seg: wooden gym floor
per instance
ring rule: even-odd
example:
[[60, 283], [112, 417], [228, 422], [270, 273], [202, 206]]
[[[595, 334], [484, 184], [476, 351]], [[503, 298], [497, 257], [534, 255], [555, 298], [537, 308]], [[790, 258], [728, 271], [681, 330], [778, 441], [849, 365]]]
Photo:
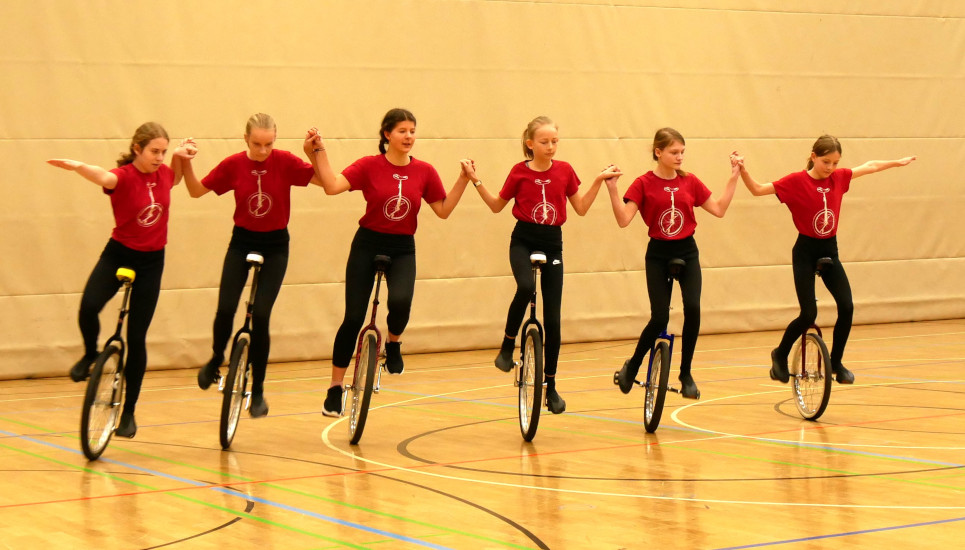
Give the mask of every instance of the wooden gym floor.
[[319, 414], [328, 376], [328, 362], [270, 364], [266, 394], [272, 410], [266, 419], [243, 419], [231, 450], [223, 453], [217, 441], [219, 394], [196, 388], [194, 370], [148, 372], [137, 412], [139, 430], [135, 440], [114, 439], [99, 462], [87, 463], [76, 439], [83, 387], [64, 378], [0, 382], [0, 547], [5, 548], [451, 548], [952, 548], [965, 540], [965, 320], [854, 327], [845, 360], [857, 377], [855, 386], [834, 386], [829, 410], [816, 424], [799, 418], [787, 386], [768, 380], [766, 364], [777, 332], [701, 336], [693, 365], [703, 399], [689, 402], [671, 393], [657, 434], [646, 435], [642, 422], [643, 389], [622, 396], [611, 379], [634, 346], [628, 341], [564, 345], [558, 382], [568, 410], [559, 417], [544, 412], [535, 441], [527, 445], [519, 435], [511, 376], [492, 367], [493, 350], [408, 356], [404, 376], [384, 377], [360, 445], [348, 445], [346, 419], [329, 419]]

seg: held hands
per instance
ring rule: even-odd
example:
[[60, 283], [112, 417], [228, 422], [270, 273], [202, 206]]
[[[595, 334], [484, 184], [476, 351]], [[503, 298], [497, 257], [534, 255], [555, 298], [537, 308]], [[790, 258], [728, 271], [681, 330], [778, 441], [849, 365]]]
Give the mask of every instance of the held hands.
[[306, 155], [311, 156], [317, 151], [320, 152], [325, 150], [325, 146], [317, 127], [312, 127], [307, 131], [303, 145], [303, 149]]
[[730, 161], [732, 168], [732, 174], [738, 174], [745, 169], [744, 166], [744, 157], [740, 155], [737, 151], [733, 151], [730, 155]]
[[479, 179], [475, 172], [475, 167], [473, 159], [460, 159], [461, 172], [460, 176], [464, 177], [475, 184]]
[[610, 164], [602, 170], [598, 177], [603, 179], [607, 186], [615, 188], [617, 182], [622, 174], [622, 172], [616, 165]]
[[173, 152], [173, 157], [179, 157], [184, 160], [191, 161], [196, 155], [198, 151], [197, 145], [193, 138], [189, 137], [182, 140], [177, 148]]

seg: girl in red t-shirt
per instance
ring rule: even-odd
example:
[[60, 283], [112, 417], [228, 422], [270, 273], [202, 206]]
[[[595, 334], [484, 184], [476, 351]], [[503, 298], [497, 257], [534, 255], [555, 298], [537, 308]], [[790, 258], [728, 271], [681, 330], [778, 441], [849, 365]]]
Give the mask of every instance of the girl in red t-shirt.
[[652, 317], [641, 333], [633, 355], [625, 362], [618, 375], [618, 386], [623, 393], [628, 393], [645, 356], [669, 322], [670, 289], [667, 284], [669, 260], [676, 258], [683, 259], [686, 264], [679, 278], [684, 314], [680, 371], [681, 396], [695, 399], [700, 395], [690, 370], [699, 332], [702, 278], [697, 245], [693, 236], [696, 226], [694, 208], [698, 206], [720, 218], [724, 216], [734, 195], [739, 171], [739, 156], [731, 155], [731, 174], [720, 197], [715, 199], [709, 189], [694, 175], [681, 170], [685, 149], [684, 137], [673, 128], [662, 128], [655, 133], [651, 151], [657, 166], [634, 181], [621, 201], [616, 185], [617, 177], [606, 180], [614, 214], [620, 227], [627, 227], [638, 211], [648, 227], [650, 239], [645, 256], [646, 277]]
[[98, 353], [99, 313], [121, 286], [115, 274], [119, 267], [128, 267], [135, 271], [136, 277], [132, 285], [127, 322], [127, 354], [125, 366], [126, 392], [120, 421], [115, 434], [124, 437], [134, 437], [137, 429], [134, 414], [147, 363], [146, 334], [156, 309], [163, 269], [170, 201], [170, 189], [181, 180], [180, 159], [190, 159], [195, 153], [194, 148], [184, 143], [173, 152], [172, 168], [163, 164], [169, 142], [168, 134], [160, 124], [149, 122], [137, 128], [127, 152], [117, 160], [117, 168], [109, 170], [70, 159], [53, 159], [46, 161], [51, 165], [75, 172], [103, 188], [103, 192], [110, 196], [115, 222], [111, 237], [89, 277], [82, 295], [79, 316], [79, 323], [84, 343], [85, 354], [68, 372], [74, 382], [85, 380]]
[[199, 182], [189, 162], [184, 165], [185, 182], [192, 197], [199, 197], [213, 190], [218, 196], [233, 191], [235, 206], [233, 231], [224, 260], [217, 308], [213, 326], [212, 358], [198, 372], [198, 386], [205, 390], [218, 379], [239, 301], [245, 285], [249, 268], [246, 258], [249, 252], [257, 252], [264, 257], [252, 311], [250, 359], [252, 367], [252, 392], [249, 414], [255, 418], [267, 415], [269, 406], [264, 398], [264, 383], [270, 347], [269, 322], [274, 303], [280, 291], [288, 265], [290, 236], [287, 228], [291, 209], [291, 187], [320, 183], [311, 164], [287, 151], [274, 149], [277, 132], [276, 124], [270, 115], [259, 113], [249, 117], [244, 137], [248, 149], [225, 158]]
[[523, 132], [522, 143], [526, 160], [513, 166], [499, 194], [495, 196], [481, 183], [471, 160], [466, 167], [470, 178], [482, 198], [494, 213], [501, 212], [510, 200], [514, 201], [513, 216], [518, 220], [510, 240], [509, 258], [517, 289], [509, 308], [500, 350], [495, 360], [496, 367], [505, 372], [512, 370], [515, 339], [534, 291], [530, 255], [534, 250], [547, 253], [547, 263], [542, 266], [541, 282], [545, 343], [546, 407], [555, 415], [565, 411], [565, 402], [557, 391], [555, 382], [561, 338], [561, 307], [564, 272], [562, 258], [562, 224], [566, 221], [567, 199], [579, 216], [585, 215], [595, 198], [604, 179], [619, 175], [619, 170], [611, 165], [598, 175], [591, 186], [581, 193], [578, 188], [580, 181], [572, 167], [566, 162], [554, 159], [558, 142], [558, 127], [550, 118], [542, 116], [532, 120]]
[[436, 215], [443, 219], [448, 218], [460, 199], [469, 180], [465, 168], [470, 161], [462, 161], [460, 174], [447, 195], [437, 171], [429, 164], [410, 156], [415, 140], [416, 120], [412, 113], [404, 109], [392, 109], [384, 116], [379, 133], [379, 154], [360, 158], [336, 176], [330, 165], [322, 139], [314, 128], [307, 138], [313, 141], [312, 151], [317, 174], [327, 194], [333, 195], [348, 191], [361, 191], [366, 203], [366, 210], [359, 222], [360, 226], [353, 240], [346, 268], [345, 313], [333, 345], [332, 378], [323, 407], [323, 415], [335, 417], [342, 415], [342, 383], [354, 351], [357, 336], [363, 324], [374, 282], [375, 268], [373, 260], [376, 255], [387, 255], [393, 259], [386, 276], [388, 338], [386, 344], [386, 368], [390, 374], [402, 374], [404, 367], [399, 340], [409, 320], [416, 273], [415, 243], [414, 239], [421, 202], [425, 201]]
[[817, 314], [814, 285], [816, 261], [822, 257], [830, 257], [834, 262], [822, 273], [822, 280], [836, 302], [838, 316], [833, 332], [831, 362], [837, 383], [852, 384], [855, 376], [841, 362], [852, 324], [853, 304], [850, 283], [838, 256], [836, 234], [843, 194], [849, 190], [852, 179], [890, 168], [904, 166], [915, 160], [915, 156], [889, 161], [869, 161], [853, 169], [837, 168], [842, 152], [840, 142], [833, 136], [823, 135], [813, 144], [806, 171], [796, 172], [770, 183], [759, 184], [752, 178], [741, 160], [740, 174], [749, 191], [756, 196], [773, 194], [790, 209], [799, 236], [792, 250], [792, 264], [795, 287], [801, 314], [787, 326], [780, 344], [771, 353], [771, 379], [787, 383], [789, 379], [787, 359], [794, 341], [815, 321]]

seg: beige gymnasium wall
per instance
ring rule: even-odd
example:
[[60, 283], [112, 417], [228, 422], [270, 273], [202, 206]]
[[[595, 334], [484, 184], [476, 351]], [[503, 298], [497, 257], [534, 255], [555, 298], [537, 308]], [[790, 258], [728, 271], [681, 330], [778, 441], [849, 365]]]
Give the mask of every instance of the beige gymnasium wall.
[[[4, 204], [0, 216], [0, 377], [59, 375], [81, 354], [76, 314], [82, 288], [113, 227], [109, 201], [92, 183], [43, 163], [46, 158], [68, 157], [110, 168], [140, 122], [159, 120], [175, 138], [194, 136], [202, 148], [195, 169], [204, 174], [226, 155], [242, 150], [243, 123], [252, 112], [270, 112], [279, 123], [278, 147], [300, 153], [301, 135], [312, 124], [321, 128], [337, 169], [375, 150], [378, 124], [386, 109], [402, 105], [417, 113], [420, 138], [414, 154], [436, 165], [448, 187], [458, 174], [458, 158], [473, 157], [486, 184], [495, 191], [520, 156], [519, 135], [532, 116], [550, 114], [561, 126], [559, 158], [572, 162], [586, 185], [609, 162], [625, 169], [622, 190], [650, 166], [648, 147], [655, 129], [670, 124], [688, 137], [686, 167], [718, 193], [728, 175], [728, 152], [739, 149], [757, 179], [768, 182], [802, 167], [811, 144], [822, 132], [839, 136], [844, 146], [843, 166], [917, 153], [918, 163], [858, 180], [845, 199], [839, 241], [853, 286], [858, 324], [965, 316], [965, 223], [962, 178], [965, 173], [965, 4], [956, 0], [858, 0], [839, 2], [740, 0], [513, 1], [447, 0], [171, 2], [6, 0], [0, 4], [0, 164]], [[470, 188], [449, 221], [423, 209], [417, 238], [419, 269], [412, 320], [404, 339], [406, 352], [495, 347], [514, 285], [506, 258], [512, 214], [492, 215]], [[703, 332], [728, 332], [781, 328], [796, 311], [789, 261], [795, 233], [787, 210], [772, 197], [754, 198], [741, 186], [724, 220], [700, 212], [697, 236], [704, 271]], [[273, 361], [327, 358], [342, 312], [343, 264], [364, 203], [355, 193], [329, 197], [314, 187], [293, 190], [291, 262], [273, 317]], [[174, 191], [163, 291], [149, 336], [150, 368], [195, 366], [207, 357], [221, 264], [231, 227], [232, 199], [226, 196], [191, 199], [182, 185]], [[646, 230], [639, 218], [623, 231], [616, 226], [604, 193], [584, 219], [572, 214], [565, 228], [564, 342], [636, 337], [648, 317], [643, 264]], [[821, 322], [831, 324], [834, 309], [822, 288]], [[101, 315], [106, 330], [116, 317], [116, 300]]]

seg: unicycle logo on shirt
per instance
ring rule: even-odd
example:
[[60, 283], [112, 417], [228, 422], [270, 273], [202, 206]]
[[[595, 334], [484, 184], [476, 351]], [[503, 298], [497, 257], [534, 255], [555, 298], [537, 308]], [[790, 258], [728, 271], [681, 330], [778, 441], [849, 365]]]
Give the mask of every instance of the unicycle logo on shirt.
[[675, 192], [679, 191], [679, 187], [668, 187], [663, 188], [664, 192], [669, 192], [671, 197], [671, 204], [670, 208], [662, 212], [658, 219], [659, 226], [661, 233], [668, 237], [676, 236], [683, 229], [684, 223], [683, 212], [675, 208]]
[[151, 203], [139, 211], [136, 219], [138, 224], [143, 227], [150, 227], [158, 223], [162, 217], [163, 211], [163, 206], [156, 202], [153, 192], [153, 188], [157, 185], [156, 182], [146, 183]]
[[383, 215], [390, 221], [400, 221], [406, 218], [411, 209], [411, 201], [402, 195], [402, 186], [409, 176], [401, 176], [397, 174], [393, 174], [393, 178], [398, 182], [398, 193], [386, 201], [383, 208]]
[[257, 191], [248, 197], [247, 201], [248, 211], [250, 215], [256, 218], [261, 218], [268, 214], [272, 207], [273, 201], [270, 195], [262, 191], [262, 183], [261, 179], [263, 175], [267, 174], [267, 170], [252, 170], [251, 174], [257, 177]]
[[815, 233], [820, 236], [824, 236], [829, 234], [834, 230], [835, 224], [835, 217], [832, 211], [828, 209], [826, 195], [832, 189], [819, 187], [816, 190], [822, 195], [823, 203], [823, 209], [817, 212], [812, 223]]
[[547, 201], [545, 192], [546, 186], [551, 183], [550, 179], [540, 180], [542, 179], [535, 179], [535, 183], [540, 186], [542, 197], [542, 201], [536, 204], [531, 212], [531, 216], [536, 224], [552, 225], [555, 224], [557, 217], [557, 210], [551, 203]]

